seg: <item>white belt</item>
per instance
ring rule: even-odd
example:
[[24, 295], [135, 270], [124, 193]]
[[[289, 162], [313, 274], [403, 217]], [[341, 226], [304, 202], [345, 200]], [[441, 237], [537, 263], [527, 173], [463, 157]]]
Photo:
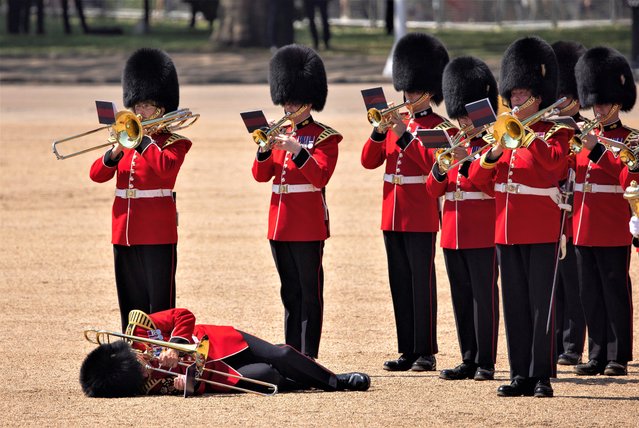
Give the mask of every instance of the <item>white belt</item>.
[[530, 187], [522, 184], [516, 183], [496, 183], [494, 189], [495, 191], [505, 193], [518, 194], [531, 195], [546, 196], [553, 197], [559, 194], [559, 190], [555, 187], [549, 188], [540, 188]]
[[162, 197], [168, 197], [172, 196], [173, 190], [171, 189], [159, 189], [141, 190], [133, 188], [127, 189], [120, 189], [116, 188], [115, 192], [115, 196], [125, 199], [149, 198]]
[[410, 184], [422, 184], [426, 183], [426, 176], [422, 175], [418, 176], [407, 176], [392, 174], [384, 174], [384, 181], [390, 183], [399, 185]]
[[446, 200], [451, 201], [474, 200], [480, 200], [495, 199], [489, 195], [482, 192], [471, 192], [458, 190], [454, 192], [446, 192], [445, 197]]
[[624, 189], [618, 185], [607, 185], [591, 183], [576, 183], [574, 190], [579, 192], [590, 193], [624, 193]]
[[322, 190], [316, 187], [311, 184], [272, 184], [272, 192], [278, 194], [294, 193], [313, 192]]

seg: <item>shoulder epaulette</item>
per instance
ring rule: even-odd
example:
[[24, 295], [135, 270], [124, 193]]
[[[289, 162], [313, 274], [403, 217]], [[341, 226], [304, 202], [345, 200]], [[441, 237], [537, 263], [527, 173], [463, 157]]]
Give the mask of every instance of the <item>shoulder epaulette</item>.
[[442, 118], [443, 120], [444, 121], [437, 125], [432, 129], [442, 130], [446, 131], [453, 128], [457, 128], [455, 125], [446, 119], [444, 118]]
[[628, 146], [628, 145], [633, 144], [631, 145], [635, 146], [639, 145], [639, 130], [638, 130], [631, 128], [626, 128], [631, 131], [625, 138], [623, 143]]
[[163, 148], [165, 148], [170, 145], [180, 140], [188, 140], [188, 138], [178, 134], [172, 133], [170, 137], [166, 140], [162, 147]]
[[328, 126], [318, 122], [315, 122], [317, 125], [323, 128], [323, 130], [320, 134], [315, 141], [314, 145], [316, 146], [331, 136], [336, 135], [341, 135], [339, 132]]
[[561, 129], [567, 129], [574, 132], [574, 129], [571, 127], [561, 123], [556, 123], [551, 121], [549, 121], [553, 123], [553, 125], [544, 135], [543, 139], [547, 141], [552, 135]]

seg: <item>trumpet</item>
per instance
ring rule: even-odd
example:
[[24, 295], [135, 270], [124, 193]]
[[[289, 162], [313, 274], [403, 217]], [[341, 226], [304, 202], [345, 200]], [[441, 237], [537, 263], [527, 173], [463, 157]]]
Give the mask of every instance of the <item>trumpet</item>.
[[[469, 141], [473, 138], [479, 135], [491, 126], [493, 126], [493, 132], [483, 137], [487, 143], [478, 150], [481, 151], [490, 146], [498, 144], [505, 149], [516, 149], [522, 147], [527, 147], [535, 137], [535, 133], [528, 127], [542, 119], [543, 116], [556, 114], [556, 107], [564, 102], [567, 98], [563, 97], [551, 105], [537, 112], [521, 121], [514, 115], [518, 110], [517, 106], [510, 112], [503, 113], [499, 115], [494, 123], [487, 124], [479, 128], [474, 132], [466, 136], [465, 141]], [[474, 157], [476, 153], [472, 153], [453, 163], [453, 151], [464, 143], [460, 141], [469, 130], [462, 129], [456, 136], [459, 135], [459, 140], [448, 149], [438, 155], [437, 158], [438, 165], [441, 171], [445, 172], [453, 168]]]
[[389, 107], [385, 109], [380, 110], [376, 108], [372, 108], [368, 109], [367, 114], [367, 118], [370, 124], [375, 127], [381, 130], [384, 130], [390, 126], [391, 122], [393, 116], [398, 115], [398, 110], [402, 108], [411, 104], [410, 100], [400, 104], [396, 106]]
[[[188, 109], [180, 109], [166, 114], [159, 118], [141, 121], [141, 117], [129, 111], [121, 111], [116, 114], [114, 123], [79, 134], [54, 141], [52, 145], [52, 151], [58, 160], [62, 160], [92, 151], [104, 147], [110, 146], [116, 143], [127, 149], [132, 149], [138, 146], [145, 134], [152, 134], [160, 130], [164, 129], [171, 132], [186, 128], [190, 126], [196, 122], [200, 115], [194, 114]], [[109, 129], [114, 136], [115, 141], [111, 140], [107, 143], [101, 144], [64, 155], [60, 154], [57, 147], [59, 144], [93, 134], [104, 129]]]
[[473, 125], [470, 124], [462, 128], [453, 138], [451, 142], [451, 147], [444, 150], [438, 149], [435, 153], [436, 158], [441, 170], [443, 171], [447, 171], [462, 163], [466, 160], [473, 156], [472, 154], [457, 162], [454, 162], [454, 151], [459, 147], [467, 147], [471, 140], [482, 133], [493, 125], [494, 121], [475, 129], [475, 131], [470, 133], [468, 132], [473, 130]]
[[[277, 122], [272, 127], [263, 129], [261, 128], [255, 129], [251, 134], [252, 138], [259, 147], [265, 150], [270, 150], [273, 146], [275, 137], [280, 134], [293, 135], [296, 130], [296, 125], [291, 117], [292, 113], [287, 113], [284, 117]], [[288, 126], [291, 129], [289, 133], [285, 133]]]
[[601, 124], [599, 116], [590, 121], [586, 121], [583, 126], [579, 135], [574, 135], [569, 142], [570, 150], [573, 154], [577, 154], [581, 152], [583, 148], [583, 141], [586, 137], [593, 129], [597, 128], [601, 129]]
[[[110, 343], [111, 337], [116, 337], [125, 340], [130, 343], [135, 342], [143, 343], [148, 345], [145, 351], [135, 350], [137, 352], [145, 354], [152, 359], [156, 359], [152, 352], [153, 346], [172, 349], [186, 354], [192, 358], [196, 366], [196, 373], [195, 380], [221, 387], [242, 392], [246, 392], [264, 396], [275, 395], [278, 391], [277, 385], [229, 373], [223, 372], [204, 367], [208, 359], [209, 341], [208, 336], [203, 336], [197, 344], [180, 344], [115, 332], [95, 329], [88, 329], [84, 331], [84, 338], [91, 343], [101, 345], [101, 344]], [[268, 392], [265, 393], [249, 389], [201, 378], [204, 372], [208, 372], [214, 374], [226, 377], [231, 377], [239, 379], [249, 383], [266, 387]], [[148, 364], [144, 368], [173, 376], [181, 375], [179, 373], [173, 372], [155, 367]], [[179, 366], [189, 367], [192, 364], [179, 360]]]

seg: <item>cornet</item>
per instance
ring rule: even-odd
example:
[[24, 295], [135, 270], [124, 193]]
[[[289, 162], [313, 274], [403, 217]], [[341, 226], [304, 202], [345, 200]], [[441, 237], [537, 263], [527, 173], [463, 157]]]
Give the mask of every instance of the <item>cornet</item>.
[[[139, 116], [130, 111], [121, 111], [117, 113], [113, 124], [97, 128], [86, 132], [62, 139], [54, 141], [52, 145], [52, 151], [58, 160], [61, 160], [76, 156], [91, 151], [112, 145], [116, 143], [127, 149], [132, 149], [138, 146], [145, 134], [152, 134], [162, 129], [171, 132], [189, 127], [196, 122], [200, 115], [194, 114], [188, 109], [181, 109], [166, 114], [159, 118], [142, 121]], [[60, 143], [80, 138], [105, 129], [109, 129], [114, 136], [115, 140], [64, 155], [60, 154], [57, 148]]]
[[[292, 135], [296, 132], [296, 125], [291, 116], [295, 113], [288, 113], [270, 128], [259, 128], [254, 130], [251, 135], [256, 144], [261, 148], [265, 150], [270, 150], [275, 142], [275, 137], [281, 134]], [[286, 127], [290, 127], [290, 132], [286, 132]]]
[[601, 128], [601, 124], [599, 116], [590, 121], [586, 121], [583, 126], [579, 135], [574, 135], [569, 142], [570, 150], [573, 154], [577, 154], [581, 152], [583, 148], [583, 141], [590, 132], [596, 128]]
[[386, 129], [391, 126], [392, 117], [399, 114], [398, 110], [402, 108], [411, 104], [410, 100], [400, 104], [396, 106], [389, 107], [385, 109], [380, 110], [376, 108], [370, 108], [367, 112], [367, 118], [369, 122], [373, 126], [377, 128], [381, 131]]

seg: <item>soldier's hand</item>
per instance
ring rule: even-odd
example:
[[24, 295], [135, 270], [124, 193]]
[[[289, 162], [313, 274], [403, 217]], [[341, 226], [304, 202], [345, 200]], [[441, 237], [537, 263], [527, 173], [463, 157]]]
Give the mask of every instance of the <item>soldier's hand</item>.
[[173, 368], [177, 366], [179, 359], [179, 354], [177, 350], [174, 349], [164, 348], [159, 357], [159, 360], [162, 366]]

